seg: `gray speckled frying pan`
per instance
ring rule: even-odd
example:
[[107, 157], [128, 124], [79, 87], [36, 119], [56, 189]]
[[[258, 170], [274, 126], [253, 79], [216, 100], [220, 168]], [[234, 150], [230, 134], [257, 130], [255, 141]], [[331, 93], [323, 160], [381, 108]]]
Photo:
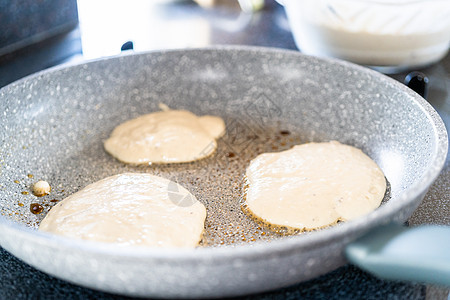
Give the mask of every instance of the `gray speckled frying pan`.
[[[427, 260], [424, 252], [426, 271], [416, 272], [419, 264], [398, 251], [411, 249], [406, 232], [417, 231], [426, 237], [448, 233], [448, 228], [421, 227], [411, 230], [387, 224], [403, 222], [411, 215], [442, 168], [448, 148], [446, 131], [440, 118], [428, 103], [406, 87], [378, 73], [347, 63], [304, 56], [298, 52], [245, 47], [218, 48], [154, 52], [110, 58], [68, 67], [59, 67], [30, 76], [0, 90], [1, 111], [0, 136], [0, 243], [2, 247], [29, 264], [45, 272], [77, 284], [109, 292], [137, 296], [170, 297], [213, 297], [239, 295], [279, 288], [326, 273], [346, 263], [346, 258], [366, 269], [393, 278], [417, 279], [446, 284], [450, 282], [450, 267], [435, 270], [447, 260], [443, 256]], [[337, 140], [360, 148], [377, 162], [384, 172], [391, 189], [380, 208], [361, 218], [319, 231], [283, 237], [247, 217], [241, 210], [242, 176], [249, 161], [259, 153], [287, 149], [300, 142]], [[192, 250], [124, 249], [105, 244], [72, 240], [36, 231], [39, 222], [54, 203], [94, 181], [121, 172], [146, 172], [166, 177], [182, 184], [206, 205], [208, 214], [202, 246]], [[174, 165], [128, 166], [114, 159], [105, 152], [102, 144], [115, 126], [128, 119], [157, 110], [160, 102], [177, 109], [187, 109], [197, 114], [219, 115], [226, 121], [227, 131], [214, 155], [198, 162]], [[38, 198], [29, 193], [31, 184], [40, 179], [48, 181], [52, 187], [51, 195]], [[44, 212], [36, 215], [30, 212], [32, 202], [44, 206]], [[417, 242], [422, 246], [432, 242]]]

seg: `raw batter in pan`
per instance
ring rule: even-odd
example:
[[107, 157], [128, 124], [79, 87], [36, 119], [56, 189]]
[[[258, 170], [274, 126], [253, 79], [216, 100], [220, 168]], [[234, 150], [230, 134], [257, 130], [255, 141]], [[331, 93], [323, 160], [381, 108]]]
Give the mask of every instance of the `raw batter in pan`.
[[194, 196], [181, 186], [174, 182], [160, 177], [148, 174], [125, 173], [105, 178], [90, 185], [63, 200], [51, 209], [41, 223], [39, 229], [45, 231], [72, 238], [111, 243], [122, 246], [173, 247], [192, 248], [197, 246], [202, 237], [206, 215], [206, 209]]
[[368, 213], [379, 206], [384, 196], [386, 189], [386, 181], [383, 173], [373, 160], [357, 148], [334, 141], [326, 143], [311, 143], [295, 146], [289, 150], [277, 153], [264, 153], [252, 160], [246, 171], [246, 177], [248, 185], [246, 192], [246, 204], [249, 211], [264, 222], [279, 226], [303, 230], [310, 230], [334, 224], [340, 220], [344, 221], [353, 219]]
[[198, 116], [186, 110], [170, 110], [166, 105], [159, 105], [164, 110], [144, 115], [121, 124], [114, 129], [109, 139], [104, 142], [105, 150], [121, 161], [132, 164], [161, 163], [174, 163], [189, 162], [202, 159], [214, 153], [217, 147], [216, 139], [220, 138], [225, 133], [225, 125], [223, 120], [219, 117], [207, 115], [203, 116]]

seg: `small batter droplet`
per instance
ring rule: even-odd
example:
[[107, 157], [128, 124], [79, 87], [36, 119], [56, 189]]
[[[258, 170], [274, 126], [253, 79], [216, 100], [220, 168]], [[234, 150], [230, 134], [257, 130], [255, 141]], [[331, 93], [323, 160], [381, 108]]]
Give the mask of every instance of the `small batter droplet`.
[[33, 194], [38, 197], [41, 197], [49, 194], [51, 190], [51, 188], [48, 182], [40, 180], [34, 184], [32, 188], [33, 190]]

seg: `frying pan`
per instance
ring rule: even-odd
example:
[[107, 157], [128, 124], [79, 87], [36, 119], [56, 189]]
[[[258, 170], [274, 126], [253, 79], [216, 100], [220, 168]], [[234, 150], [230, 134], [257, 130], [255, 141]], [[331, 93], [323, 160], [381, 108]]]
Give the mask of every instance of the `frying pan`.
[[[114, 293], [135, 296], [170, 297], [217, 297], [241, 295], [283, 287], [321, 275], [350, 261], [381, 276], [449, 284], [450, 272], [449, 262], [448, 227], [419, 227], [408, 230], [400, 226], [415, 210], [443, 166], [448, 148], [447, 134], [441, 119], [428, 103], [408, 88], [376, 72], [344, 62], [307, 56], [291, 51], [246, 47], [216, 47], [205, 49], [175, 50], [126, 55], [71, 66], [57, 67], [20, 80], [0, 90], [1, 103], [0, 194], [0, 244], [7, 251], [40, 270], [79, 285]], [[256, 223], [241, 210], [242, 177], [250, 160], [260, 153], [288, 149], [296, 143], [336, 140], [360, 148], [379, 164], [389, 184], [389, 190], [381, 206], [363, 217], [315, 232], [286, 235], [273, 232], [261, 224]], [[106, 244], [73, 240], [37, 231], [38, 223], [53, 204], [95, 180], [123, 172], [147, 172], [179, 182], [194, 194], [208, 208], [203, 243], [196, 249], [119, 248]], [[221, 116], [226, 121], [227, 133], [219, 140], [217, 153], [203, 160], [188, 164], [130, 166], [117, 161], [105, 152], [102, 144], [115, 126], [128, 119], [158, 110], [159, 102], [175, 109], [187, 109], [199, 115], [208, 114]], [[50, 195], [40, 198], [28, 193], [33, 182], [43, 179], [53, 187]], [[41, 214], [32, 214], [29, 208], [31, 203], [39, 203], [45, 208]], [[410, 249], [420, 260], [407, 256]]]

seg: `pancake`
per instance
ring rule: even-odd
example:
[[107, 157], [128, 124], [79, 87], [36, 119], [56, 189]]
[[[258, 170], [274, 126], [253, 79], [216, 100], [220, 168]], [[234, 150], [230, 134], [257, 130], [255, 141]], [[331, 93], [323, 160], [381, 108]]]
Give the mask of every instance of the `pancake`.
[[386, 190], [386, 181], [383, 173], [373, 160], [357, 148], [333, 141], [325, 143], [309, 143], [295, 146], [287, 151], [261, 154], [251, 161], [246, 171], [247, 186], [245, 204], [250, 212], [263, 222], [277, 226], [303, 230], [311, 230], [331, 225], [339, 221], [345, 221], [353, 219], [368, 213], [379, 207]]
[[190, 248], [196, 247], [201, 240], [206, 216], [206, 209], [198, 200], [183, 187], [172, 181], [156, 176], [148, 174], [126, 173], [118, 175], [111, 176], [89, 185], [60, 202], [51, 209], [41, 223], [38, 229], [71, 238], [110, 243], [114, 243], [120, 246], [173, 247]]
[[162, 106], [164, 110], [144, 115], [125, 122], [116, 127], [111, 134], [110, 138], [104, 142], [104, 147], [106, 151], [119, 160], [126, 163], [135, 164], [162, 163], [179, 163], [195, 161], [206, 157], [214, 153], [217, 147], [216, 139], [220, 138], [225, 133], [225, 125], [223, 120], [218, 117], [206, 115], [200, 117], [186, 110], [170, 110], [166, 106]]

